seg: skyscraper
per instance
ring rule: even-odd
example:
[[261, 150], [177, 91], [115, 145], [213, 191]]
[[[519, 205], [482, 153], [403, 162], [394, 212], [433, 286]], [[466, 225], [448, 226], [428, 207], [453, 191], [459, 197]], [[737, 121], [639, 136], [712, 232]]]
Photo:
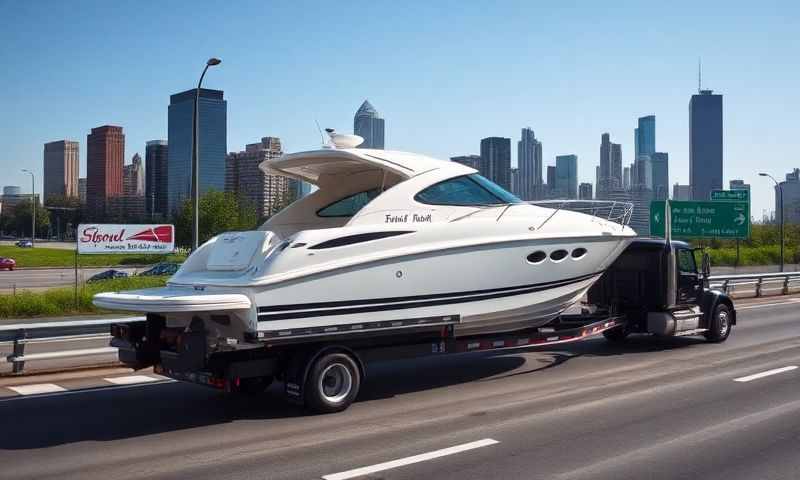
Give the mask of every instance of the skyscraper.
[[557, 193], [557, 172], [555, 166], [547, 166], [547, 193], [548, 197], [554, 197]]
[[369, 101], [365, 100], [357, 111], [354, 118], [354, 133], [364, 138], [364, 142], [357, 148], [363, 148], [384, 149], [385, 121], [379, 114]]
[[650, 159], [652, 171], [652, 185], [653, 195], [655, 200], [665, 200], [668, 198], [669, 192], [668, 154], [664, 152], [655, 152], [650, 155]]
[[510, 171], [511, 187], [510, 192], [519, 197], [521, 197], [520, 190], [521, 186], [519, 181], [521, 180], [518, 168], [511, 168]]
[[509, 191], [511, 187], [510, 168], [511, 170], [510, 153], [510, 138], [498, 137], [489, 137], [481, 140], [481, 159], [479, 171], [483, 175], [505, 189]]
[[613, 188], [616, 190], [621, 189], [623, 180], [621, 144], [615, 143], [611, 143], [610, 162], [610, 173], [612, 182], [611, 183]]
[[691, 199], [691, 187], [688, 185], [681, 185], [676, 182], [673, 186], [672, 200], [685, 201]]
[[560, 198], [573, 199], [577, 199], [578, 190], [577, 173], [577, 155], [561, 155], [556, 157], [556, 186], [557, 194]]
[[611, 148], [610, 135], [606, 133], [601, 134], [600, 157], [600, 177], [597, 186], [598, 196], [600, 197], [604, 196], [605, 192], [611, 189]]
[[296, 192], [296, 184], [286, 176], [265, 174], [259, 167], [260, 164], [266, 160], [278, 157], [282, 154], [281, 140], [276, 137], [263, 137], [260, 142], [246, 145], [245, 151], [229, 153], [226, 158], [225, 181], [225, 190], [235, 194], [241, 199], [248, 201], [255, 206], [257, 214], [259, 218], [269, 217], [287, 205], [291, 198]]
[[78, 183], [79, 201], [82, 206], [87, 204], [87, 180], [84, 176], [84, 178], [79, 178]]
[[712, 90], [700, 90], [698, 94], [692, 95], [689, 105], [689, 137], [690, 149], [689, 153], [690, 183], [693, 200], [709, 200], [711, 190], [722, 188], [723, 162], [723, 102], [722, 95], [713, 94]]
[[629, 190], [631, 186], [631, 168], [630, 166], [628, 167], [624, 167], [623, 176], [623, 190]]
[[650, 115], [648, 116], [640, 117], [638, 120], [638, 128], [635, 130], [637, 151], [635, 152], [635, 156], [644, 155], [650, 155], [656, 151], [656, 119], [654, 115]]
[[613, 190], [617, 190], [621, 188], [623, 183], [622, 172], [622, 162], [621, 145], [610, 141], [610, 135], [606, 133], [601, 134], [600, 157], [600, 172], [597, 187], [597, 192], [598, 198], [606, 198], [606, 193]]
[[593, 200], [592, 189], [592, 183], [579, 183], [579, 193], [578, 198], [581, 200]]
[[536, 193], [542, 184], [542, 145], [535, 137], [533, 130], [529, 127], [521, 129], [521, 139], [518, 143], [518, 150], [517, 163], [519, 171], [519, 195], [521, 199], [528, 200], [535, 199]]
[[93, 128], [87, 138], [87, 206], [91, 214], [97, 218], [105, 217], [107, 204], [109, 198], [122, 195], [123, 189], [124, 144], [125, 140], [122, 127], [105, 125], [97, 128]]
[[744, 183], [744, 181], [740, 179], [733, 179], [729, 181], [729, 188], [732, 190], [745, 190], [750, 191], [750, 184]]
[[479, 170], [480, 160], [481, 159], [480, 155], [462, 155], [460, 156], [449, 157], [451, 161]]
[[154, 140], [146, 142], [145, 159], [145, 174], [146, 178], [145, 185], [145, 210], [147, 215], [151, 220], [155, 218], [164, 218], [168, 215], [167, 198], [168, 193], [167, 178], [168, 144], [166, 140]]
[[128, 196], [145, 196], [145, 177], [144, 166], [141, 157], [138, 153], [135, 153], [130, 164], [123, 166], [123, 195]]
[[[168, 209], [170, 215], [181, 207], [184, 200], [190, 197], [192, 177], [192, 117], [196, 88], [172, 95], [168, 109], [168, 141], [169, 147], [167, 167]], [[227, 103], [224, 99], [224, 92], [219, 90], [201, 89], [199, 103], [198, 161], [199, 165], [199, 189], [201, 194], [212, 189], [223, 192], [225, 184], [225, 156], [227, 152]]]
[[79, 145], [77, 141], [61, 140], [44, 144], [44, 162], [43, 169], [44, 183], [43, 198], [46, 204], [53, 197], [78, 198], [79, 154]]

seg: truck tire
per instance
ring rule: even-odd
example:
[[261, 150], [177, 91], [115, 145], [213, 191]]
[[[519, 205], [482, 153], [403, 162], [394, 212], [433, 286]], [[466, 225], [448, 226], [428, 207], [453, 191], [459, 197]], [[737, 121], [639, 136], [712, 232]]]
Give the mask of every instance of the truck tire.
[[629, 333], [628, 329], [624, 326], [619, 327], [604, 331], [603, 334], [606, 340], [612, 343], [623, 343], [627, 338], [630, 332]]
[[721, 343], [727, 339], [731, 331], [731, 325], [730, 310], [727, 305], [720, 303], [714, 310], [708, 326], [709, 330], [704, 335], [708, 342], [717, 343]]
[[345, 353], [336, 352], [322, 355], [314, 361], [311, 367], [305, 384], [304, 393], [305, 404], [307, 408], [316, 413], [332, 413], [344, 410], [354, 401], [359, 391], [361, 378], [359, 367], [351, 356]]

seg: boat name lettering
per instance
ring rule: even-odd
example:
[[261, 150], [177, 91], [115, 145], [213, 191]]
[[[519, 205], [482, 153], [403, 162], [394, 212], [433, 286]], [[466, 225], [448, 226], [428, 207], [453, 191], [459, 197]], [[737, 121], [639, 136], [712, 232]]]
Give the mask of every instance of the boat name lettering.
[[407, 213], [403, 214], [385, 214], [385, 223], [430, 223], [434, 220], [431, 213], [424, 214], [411, 213], [412, 214]]

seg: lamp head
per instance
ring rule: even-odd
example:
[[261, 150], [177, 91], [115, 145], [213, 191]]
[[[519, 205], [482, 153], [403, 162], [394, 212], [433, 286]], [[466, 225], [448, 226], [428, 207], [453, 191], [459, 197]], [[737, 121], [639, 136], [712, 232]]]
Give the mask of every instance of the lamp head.
[[215, 66], [220, 64], [221, 62], [221, 60], [217, 58], [213, 57], [207, 61], [207, 65], [210, 66]]

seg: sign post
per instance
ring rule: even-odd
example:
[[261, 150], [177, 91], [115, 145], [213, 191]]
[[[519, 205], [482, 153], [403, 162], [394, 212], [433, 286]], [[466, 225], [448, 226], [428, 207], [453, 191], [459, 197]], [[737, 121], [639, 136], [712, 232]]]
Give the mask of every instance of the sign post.
[[[750, 220], [749, 203], [740, 201], [670, 201], [671, 235], [680, 238], [721, 238], [725, 239], [750, 238]], [[650, 207], [650, 235], [665, 237], [665, 201], [653, 201]]]

